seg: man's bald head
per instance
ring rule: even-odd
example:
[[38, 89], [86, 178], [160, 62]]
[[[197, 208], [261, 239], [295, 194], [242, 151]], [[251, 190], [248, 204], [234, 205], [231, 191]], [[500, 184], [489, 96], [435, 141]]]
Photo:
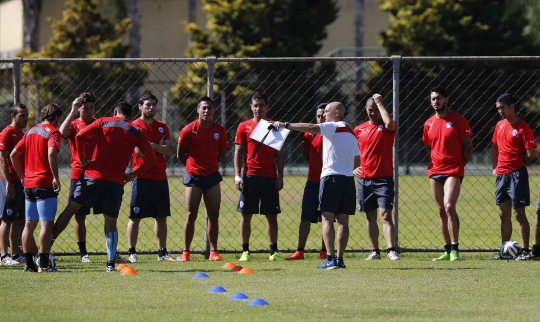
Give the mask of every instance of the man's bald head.
[[332, 122], [341, 121], [344, 119], [345, 107], [339, 102], [332, 102], [327, 105], [325, 109], [326, 121]]

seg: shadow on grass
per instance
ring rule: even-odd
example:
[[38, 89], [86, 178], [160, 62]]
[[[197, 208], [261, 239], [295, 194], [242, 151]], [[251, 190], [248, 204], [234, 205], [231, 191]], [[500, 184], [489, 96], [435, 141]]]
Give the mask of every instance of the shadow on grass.
[[377, 268], [373, 267], [375, 268], [364, 268], [362, 269], [373, 270], [406, 270], [404, 271], [413, 270], [485, 270], [485, 268], [467, 267], [403, 267], [383, 268]]

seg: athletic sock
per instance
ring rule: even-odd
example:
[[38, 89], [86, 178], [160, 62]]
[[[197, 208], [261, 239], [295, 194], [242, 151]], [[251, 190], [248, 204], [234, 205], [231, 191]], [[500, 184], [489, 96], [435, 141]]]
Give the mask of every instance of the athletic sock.
[[395, 247], [389, 247], [391, 248], [387, 248], [386, 252], [388, 253], [392, 251], [395, 251]]
[[109, 261], [108, 259], [106, 266], [111, 267], [115, 267], [115, 262], [113, 261]]
[[246, 244], [242, 244], [242, 248], [243, 252], [247, 252], [245, 251], [249, 252], [249, 243], [244, 243]]
[[27, 252], [29, 253], [24, 253], [24, 257], [26, 261], [26, 266], [32, 269], [37, 271], [37, 268], [33, 260], [33, 256], [32, 252]]
[[297, 248], [297, 251], [304, 252], [304, 248]]
[[522, 248], [521, 247], [520, 252], [525, 252], [529, 253], [530, 252], [529, 248]]
[[380, 255], [380, 249], [373, 249], [372, 251], [376, 253], [378, 255]]
[[131, 255], [132, 254], [136, 254], [136, 248], [134, 247], [132, 247], [128, 249], [128, 253]]
[[82, 242], [77, 242], [80, 252], [81, 257], [84, 257], [82, 256], [88, 255], [88, 253], [86, 249], [86, 241], [80, 241]]
[[49, 267], [49, 253], [40, 253], [39, 257], [40, 259], [40, 267], [44, 268]]
[[445, 252], [449, 254], [451, 251], [451, 244], [448, 244], [444, 245]]
[[335, 258], [335, 256], [329, 255], [328, 254], [326, 260], [328, 261], [332, 261], [333, 258]]
[[459, 243], [451, 243], [450, 251], [454, 251], [459, 252], [459, 246], [458, 248]]
[[270, 255], [273, 255], [276, 251], [277, 253], [278, 248], [277, 243], [270, 243]]
[[532, 250], [532, 255], [536, 257], [540, 256], [540, 245], [533, 245]]
[[343, 262], [343, 257], [338, 257], [336, 258], [338, 262]]
[[0, 259], [1, 260], [2, 260], [7, 257], [10, 256], [6, 254], [6, 255], [1, 256]]
[[327, 252], [325, 251], [327, 251], [326, 248], [325, 243], [323, 238], [322, 240], [322, 244], [321, 251]]
[[108, 262], [114, 262], [117, 249], [118, 236], [116, 231], [114, 232], [110, 232], [106, 233], [106, 245], [108, 258]]
[[165, 248], [159, 248], [158, 251], [158, 256], [161, 257], [165, 256], [166, 252], [167, 254], [167, 249]]

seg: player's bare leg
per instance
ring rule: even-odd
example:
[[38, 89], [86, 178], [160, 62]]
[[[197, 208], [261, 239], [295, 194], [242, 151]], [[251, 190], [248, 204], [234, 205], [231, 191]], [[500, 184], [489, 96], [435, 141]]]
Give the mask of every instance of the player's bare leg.
[[440, 229], [445, 245], [451, 244], [451, 240], [448, 227], [448, 220], [446, 212], [444, 205], [444, 184], [440, 183], [433, 179], [430, 179], [431, 188], [434, 199], [440, 218]]
[[212, 187], [206, 190], [203, 195], [205, 205], [208, 217], [208, 238], [210, 242], [210, 251], [217, 251], [217, 247], [219, 232], [219, 217], [221, 198], [221, 193], [220, 186], [221, 185], [217, 184]]
[[141, 218], [130, 218], [127, 225], [127, 233], [128, 245], [129, 249], [136, 248], [138, 238], [139, 228]]
[[335, 214], [328, 212], [324, 212], [320, 215], [322, 215], [322, 229], [323, 237], [326, 247], [328, 256], [336, 256], [335, 247], [335, 231], [333, 223], [335, 219]]
[[39, 236], [40, 253], [50, 253], [52, 242], [52, 238], [51, 238], [54, 225], [54, 222], [50, 221], [41, 221], [41, 228]]
[[277, 243], [278, 239], [278, 229], [277, 214], [268, 214], [266, 215], [267, 223], [267, 233], [270, 243], [274, 244]]
[[536, 209], [536, 216], [534, 228], [534, 241], [531, 255], [533, 259], [538, 260], [540, 257], [540, 226], [539, 228], [540, 209]]
[[22, 245], [22, 233], [24, 229], [24, 220], [20, 220], [18, 221], [14, 221], [12, 224], [10, 232], [9, 243], [10, 241], [11, 254], [14, 255], [18, 254], [20, 256], [24, 256], [23, 252], [20, 246]]
[[53, 239], [56, 239], [65, 229], [68, 225], [71, 219], [74, 215], [81, 207], [82, 205], [79, 204], [72, 201], [70, 201], [66, 207], [58, 217], [56, 220], [54, 224], [53, 233]]
[[75, 218], [75, 230], [76, 240], [77, 242], [86, 241], [86, 227], [85, 223], [86, 219], [86, 215], [77, 215], [76, 213]]
[[186, 221], [184, 227], [184, 250], [189, 252], [191, 243], [193, 239], [195, 226], [195, 222], [197, 218], [200, 204], [203, 194], [203, 189], [198, 187], [186, 187], [186, 192], [187, 214]]
[[457, 201], [459, 197], [460, 193], [461, 185], [460, 178], [456, 177], [449, 177], [446, 181], [444, 185], [444, 207], [448, 220], [447, 226], [450, 237], [452, 243], [458, 243], [459, 233], [459, 220], [456, 208]]
[[2, 256], [7, 255], [8, 253], [9, 237], [12, 225], [11, 221], [2, 220], [1, 224], [0, 225], [0, 252]]
[[377, 221], [377, 209], [375, 209], [365, 214], [367, 215], [366, 216], [366, 226], [370, 243], [374, 251], [379, 249], [378, 239], [379, 237], [379, 229]]
[[512, 223], [511, 219], [512, 211], [512, 207], [511, 200], [509, 199], [498, 205], [499, 210], [499, 214], [501, 222], [501, 235], [502, 243], [506, 241], [510, 241], [512, 233]]
[[392, 214], [392, 210], [390, 209], [386, 209], [380, 208], [379, 210], [382, 222], [383, 228], [383, 234], [386, 240], [387, 248], [394, 248], [395, 232], [395, 227], [393, 221]]
[[251, 232], [251, 221], [253, 214], [250, 214], [242, 213], [242, 215], [240, 223], [240, 228], [241, 238], [242, 244], [249, 244]]
[[23, 251], [25, 256], [26, 262], [26, 266], [33, 270], [37, 272], [37, 269], [34, 263], [33, 258], [33, 254], [35, 251], [36, 246], [33, 234], [38, 224], [38, 220], [31, 220], [25, 222], [25, 226], [23, 231], [22, 238]]
[[301, 222], [299, 226], [299, 235], [298, 248], [303, 249], [304, 249], [310, 232], [311, 222], [307, 220], [301, 220]]
[[154, 231], [157, 241], [158, 248], [167, 248], [167, 232], [168, 234], [167, 228], [168, 230], [167, 223], [167, 217], [156, 217], [155, 220]]
[[348, 242], [349, 236], [349, 215], [343, 214], [337, 214], [336, 219], [338, 228], [337, 239], [337, 257], [342, 259]]
[[514, 209], [514, 215], [520, 227], [520, 234], [522, 241], [521, 246], [522, 244], [522, 248], [527, 249], [529, 248], [530, 230], [530, 225], [526, 216], [525, 209], [523, 206], [522, 208], [520, 208]]

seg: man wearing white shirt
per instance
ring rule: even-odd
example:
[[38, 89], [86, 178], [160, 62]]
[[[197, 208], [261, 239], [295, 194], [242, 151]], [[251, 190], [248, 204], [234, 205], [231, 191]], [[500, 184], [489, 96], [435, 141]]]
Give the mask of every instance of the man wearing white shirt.
[[[349, 231], [348, 216], [355, 214], [356, 194], [353, 171], [360, 163], [360, 153], [357, 140], [352, 129], [343, 121], [345, 108], [340, 102], [331, 102], [325, 108], [326, 123], [317, 124], [303, 123], [275, 122], [273, 125], [276, 130], [281, 127], [302, 132], [315, 133], [323, 136], [323, 166], [321, 176], [319, 198], [319, 209], [322, 213], [323, 223], [323, 236], [328, 254], [325, 262], [317, 268], [326, 269], [346, 268], [342, 257], [348, 241]], [[338, 222], [337, 257], [334, 245], [335, 239], [334, 220]]]

